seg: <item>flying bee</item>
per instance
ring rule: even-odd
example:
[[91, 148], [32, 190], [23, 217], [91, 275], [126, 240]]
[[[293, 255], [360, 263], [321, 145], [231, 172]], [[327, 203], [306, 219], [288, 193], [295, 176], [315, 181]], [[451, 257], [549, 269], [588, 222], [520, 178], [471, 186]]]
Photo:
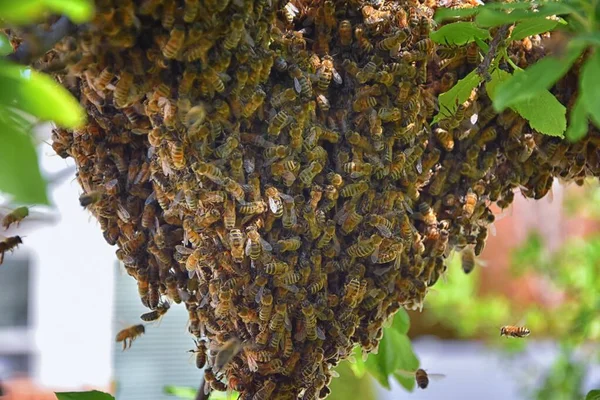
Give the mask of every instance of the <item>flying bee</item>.
[[500, 334], [501, 336], [518, 338], [524, 338], [530, 335], [530, 331], [528, 328], [521, 326], [514, 326], [508, 325], [500, 328]]
[[29, 207], [23, 206], [15, 209], [4, 217], [2, 220], [2, 225], [6, 231], [11, 225], [16, 223], [17, 228], [21, 221], [29, 215]]
[[157, 309], [141, 315], [140, 318], [141, 319], [146, 322], [151, 322], [157, 320], [158, 320], [164, 316], [168, 310], [169, 310], [170, 306], [169, 302], [166, 302], [166, 301], [158, 305]]
[[428, 387], [430, 379], [437, 380], [445, 378], [445, 374], [435, 374], [427, 373], [424, 369], [419, 369], [413, 372], [401, 370], [398, 371], [400, 374], [409, 377], [414, 377], [416, 381], [418, 387], [422, 389], [426, 389]]
[[242, 342], [238, 339], [234, 337], [226, 342], [219, 348], [213, 364], [212, 369], [215, 374], [218, 374], [228, 363], [232, 361], [235, 356], [242, 350], [244, 346]]
[[145, 327], [143, 324], [139, 324], [124, 329], [117, 333], [116, 338], [116, 342], [123, 342], [123, 350], [131, 347], [133, 341], [139, 336], [145, 333]]
[[171, 30], [170, 34], [169, 39], [166, 43], [162, 49], [162, 53], [166, 59], [172, 59], [176, 58], [178, 54], [181, 50], [185, 41], [185, 27], [182, 25], [177, 25]]
[[245, 250], [245, 254], [253, 260], [257, 260], [259, 258], [263, 251], [271, 252], [273, 250], [271, 244], [262, 238], [258, 232], [255, 226], [250, 226], [247, 232], [247, 238]]

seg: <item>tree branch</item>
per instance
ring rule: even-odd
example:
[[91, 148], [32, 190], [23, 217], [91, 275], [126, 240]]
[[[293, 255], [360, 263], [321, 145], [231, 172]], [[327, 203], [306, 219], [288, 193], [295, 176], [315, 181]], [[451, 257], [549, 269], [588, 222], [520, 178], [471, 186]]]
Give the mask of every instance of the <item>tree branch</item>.
[[195, 400], [206, 400], [208, 397], [205, 393], [204, 391], [205, 381], [204, 375], [203, 374], [200, 386], [196, 395]]
[[503, 25], [497, 30], [495, 35], [490, 44], [489, 49], [484, 58], [482, 62], [477, 69], [477, 73], [481, 76], [488, 82], [492, 79], [489, 73], [489, 70], [492, 62], [497, 55], [500, 44], [506, 39], [510, 25]]
[[15, 52], [7, 56], [7, 59], [18, 63], [28, 65], [35, 59], [41, 56], [54, 47], [55, 44], [74, 30], [75, 26], [67, 17], [62, 16], [53, 24], [49, 32], [40, 32], [33, 35], [33, 37], [23, 41], [16, 50]]

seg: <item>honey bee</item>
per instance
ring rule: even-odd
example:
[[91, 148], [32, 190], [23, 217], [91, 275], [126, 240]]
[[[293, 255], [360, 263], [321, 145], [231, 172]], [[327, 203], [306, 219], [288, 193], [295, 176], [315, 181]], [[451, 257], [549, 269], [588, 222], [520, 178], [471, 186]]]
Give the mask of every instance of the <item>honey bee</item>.
[[176, 25], [171, 31], [168, 41], [165, 44], [161, 51], [164, 57], [168, 59], [173, 59], [177, 57], [182, 48], [185, 41], [186, 32], [185, 31], [185, 27], [182, 25]]
[[269, 322], [269, 329], [273, 332], [281, 332], [285, 325], [287, 328], [290, 324], [289, 318], [287, 312], [287, 304], [283, 303], [276, 304], [274, 309], [275, 313], [274, 313]]
[[271, 100], [271, 105], [276, 108], [281, 107], [287, 103], [292, 102], [297, 99], [297, 95], [295, 90], [291, 88], [287, 88], [277, 95], [272, 97]]
[[273, 117], [269, 123], [268, 130], [268, 134], [274, 136], [279, 136], [283, 128], [288, 124], [290, 120], [290, 116], [285, 110], [281, 110]]
[[224, 184], [224, 176], [222, 171], [216, 166], [210, 163], [200, 161], [191, 166], [193, 171], [197, 174], [201, 176], [205, 176], [215, 183], [220, 184]]
[[199, 0], [185, 0], [184, 7], [184, 11], [183, 18], [184, 22], [188, 23], [192, 23], [195, 20], [197, 15], [200, 8], [199, 4]]
[[261, 387], [257, 390], [255, 394], [253, 395], [252, 400], [266, 400], [270, 398], [277, 385], [274, 379], [269, 379], [265, 381], [264, 382]]
[[467, 62], [472, 65], [478, 64], [480, 59], [479, 49], [478, 46], [476, 42], [472, 42], [467, 46], [466, 55]]
[[91, 205], [98, 203], [102, 198], [104, 194], [100, 191], [93, 191], [91, 192], [82, 194], [79, 199], [80, 203], [82, 207], [86, 208]]
[[526, 337], [530, 335], [530, 331], [528, 328], [520, 326], [515, 326], [507, 325], [509, 326], [504, 326], [500, 328], [500, 334], [501, 336], [518, 338], [522, 338]]
[[248, 202], [244, 203], [239, 206], [239, 210], [241, 214], [249, 214], [247, 215], [261, 214], [267, 211], [267, 205], [265, 202], [261, 201], [256, 201], [254, 202]]
[[364, 31], [362, 27], [358, 26], [360, 27], [356, 27], [354, 33], [357, 41], [358, 47], [362, 52], [366, 54], [370, 53], [374, 50], [374, 46], [373, 45], [366, 36]]
[[202, 340], [197, 340], [196, 343], [196, 349], [194, 350], [190, 350], [190, 352], [196, 354], [196, 360], [195, 358], [196, 367], [199, 369], [203, 369], [206, 364], [207, 360], [207, 353], [208, 347], [207, 349], [206, 341]]
[[276, 244], [276, 251], [279, 253], [283, 253], [289, 251], [295, 251], [299, 249], [302, 243], [300, 237], [296, 236], [291, 238], [287, 239], [278, 240]]
[[133, 341], [139, 336], [145, 333], [145, 326], [142, 324], [138, 324], [124, 329], [117, 333], [116, 338], [116, 342], [123, 342], [123, 350], [131, 347]]
[[271, 245], [265, 240], [261, 237], [257, 230], [255, 226], [250, 226], [247, 232], [247, 238], [245, 250], [245, 254], [249, 256], [253, 260], [257, 260], [260, 256], [262, 254], [263, 250], [269, 252], [273, 250]]
[[16, 223], [17, 228], [21, 221], [29, 215], [29, 207], [23, 206], [15, 209], [4, 217], [2, 220], [2, 225], [6, 231], [11, 225]]
[[352, 25], [350, 21], [348, 20], [341, 20], [338, 26], [338, 34], [341, 46], [350, 46], [352, 43]]
[[169, 309], [171, 305], [167, 302], [162, 302], [157, 308], [157, 309], [141, 315], [140, 318], [141, 319], [146, 322], [151, 322], [157, 320], [158, 320], [164, 316]]
[[366, 192], [369, 188], [369, 184], [364, 180], [359, 182], [350, 184], [344, 186], [340, 192], [341, 197], [353, 197], [357, 198]]
[[316, 176], [321, 172], [323, 168], [322, 164], [315, 160], [314, 160], [303, 170], [299, 173], [298, 177], [302, 183], [305, 187], [309, 187]]
[[392, 54], [398, 54], [401, 45], [405, 42], [409, 35], [407, 29], [401, 29], [387, 37], [378, 42], [376, 46], [378, 50], [384, 51], [388, 51]]
[[288, 195], [280, 195], [283, 199], [283, 207], [282, 224], [285, 229], [290, 229], [297, 224], [297, 214], [296, 214], [294, 198]]
[[227, 385], [219, 380], [217, 378], [212, 368], [204, 369], [204, 394], [206, 395], [210, 394], [211, 390], [214, 390], [223, 392], [227, 390]]
[[443, 374], [434, 374], [428, 373], [422, 369], [418, 369], [413, 372], [400, 370], [399, 373], [408, 377], [414, 377], [416, 381], [418, 387], [422, 389], [426, 389], [428, 387], [430, 379], [437, 380], [444, 378], [446, 376]]
[[465, 196], [465, 203], [463, 206], [463, 215], [468, 218], [472, 216], [478, 201], [478, 197], [476, 193], [471, 189], [473, 188], [470, 188]]
[[373, 233], [369, 239], [360, 240], [348, 247], [347, 252], [348, 255], [353, 258], [361, 258], [366, 257], [370, 255], [375, 254], [374, 259], [377, 259], [379, 247], [383, 241], [383, 237]]

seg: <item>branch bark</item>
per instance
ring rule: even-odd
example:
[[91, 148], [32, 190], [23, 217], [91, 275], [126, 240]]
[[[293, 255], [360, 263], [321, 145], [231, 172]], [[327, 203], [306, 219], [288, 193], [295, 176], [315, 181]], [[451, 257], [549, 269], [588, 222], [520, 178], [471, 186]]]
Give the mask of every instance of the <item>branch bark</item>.
[[15, 52], [6, 57], [7, 59], [14, 62], [27, 65], [54, 47], [55, 44], [74, 30], [75, 26], [67, 17], [62, 16], [53, 24], [49, 32], [45, 31], [36, 31], [34, 35], [21, 43]]

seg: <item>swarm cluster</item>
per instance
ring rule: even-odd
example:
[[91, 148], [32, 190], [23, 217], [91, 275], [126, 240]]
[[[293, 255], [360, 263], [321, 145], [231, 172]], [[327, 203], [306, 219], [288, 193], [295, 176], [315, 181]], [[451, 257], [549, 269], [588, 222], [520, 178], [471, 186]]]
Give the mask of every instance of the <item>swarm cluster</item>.
[[[400, 1], [154, 0], [98, 0], [96, 19], [65, 40], [39, 62], [38, 68], [51, 72], [81, 100], [90, 115], [87, 127], [73, 132], [55, 129], [53, 146], [59, 155], [76, 159], [83, 202], [98, 219], [107, 242], [114, 245], [129, 274], [137, 280], [142, 303], [160, 315], [168, 309], [163, 300], [184, 304], [189, 312], [190, 332], [199, 339], [199, 353], [239, 338], [244, 348], [218, 371], [210, 352], [206, 373], [207, 389], [240, 391], [243, 398], [324, 398], [329, 392], [330, 370], [359, 343], [365, 353], [377, 349], [386, 319], [401, 307], [419, 309], [428, 290], [445, 270], [444, 259], [452, 249], [479, 255], [495, 217], [489, 207], [494, 202], [504, 209], [512, 203], [515, 187], [528, 197], [541, 198], [550, 190], [554, 177], [575, 180], [600, 173], [597, 132], [575, 146], [534, 132], [512, 111], [496, 116], [484, 91], [475, 89], [453, 116], [431, 126], [438, 95], [479, 64], [481, 57], [476, 48], [439, 47], [429, 39], [435, 2]], [[516, 62], [527, 63], [539, 57], [540, 44], [533, 38], [512, 46]], [[572, 95], [565, 89], [563, 101], [566, 105]]]

